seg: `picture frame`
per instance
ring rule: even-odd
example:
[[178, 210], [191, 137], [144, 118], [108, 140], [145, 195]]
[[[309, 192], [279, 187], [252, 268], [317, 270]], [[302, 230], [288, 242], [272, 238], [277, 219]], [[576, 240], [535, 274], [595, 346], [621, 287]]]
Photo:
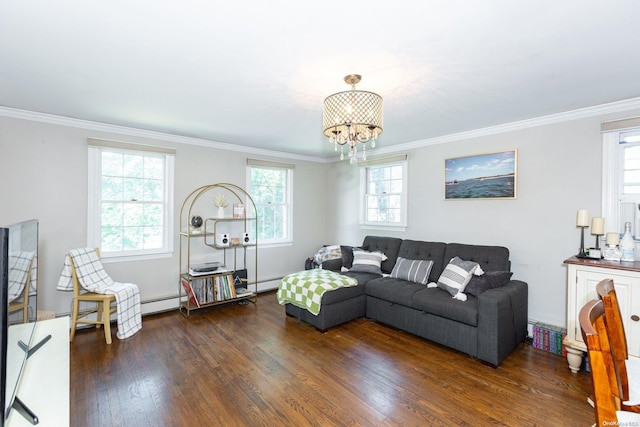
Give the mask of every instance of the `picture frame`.
[[242, 203], [235, 203], [233, 206], [233, 218], [237, 219], [241, 219], [245, 217], [245, 213], [244, 204]]
[[444, 200], [490, 199], [495, 200], [517, 198], [517, 163], [518, 158], [516, 149], [445, 159], [444, 164]]

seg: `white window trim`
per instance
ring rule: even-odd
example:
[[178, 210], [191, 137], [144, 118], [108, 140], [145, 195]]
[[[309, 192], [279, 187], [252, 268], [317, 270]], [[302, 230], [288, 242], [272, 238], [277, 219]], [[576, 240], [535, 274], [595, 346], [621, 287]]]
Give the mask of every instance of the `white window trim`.
[[[624, 164], [620, 141], [621, 135], [635, 129], [626, 127], [610, 130], [618, 122], [606, 122], [602, 124], [603, 130], [608, 130], [602, 133], [603, 142], [602, 149], [603, 166], [602, 173], [602, 204], [601, 209], [605, 222], [607, 230], [614, 231], [623, 232], [620, 220], [620, 190], [624, 180], [623, 174]], [[638, 120], [630, 119], [625, 119], [620, 123], [639, 125]], [[635, 223], [633, 229], [638, 239]]]
[[164, 155], [166, 168], [165, 175], [165, 206], [164, 213], [165, 217], [164, 238], [163, 248], [155, 250], [146, 250], [132, 253], [112, 252], [101, 252], [101, 257], [104, 263], [114, 262], [164, 258], [173, 256], [174, 232], [174, 194], [175, 150], [165, 148], [103, 140], [89, 138], [88, 149], [88, 192], [87, 205], [88, 209], [87, 222], [87, 247], [100, 247], [100, 222], [101, 182], [100, 178], [101, 172], [101, 152], [105, 149], [114, 152], [122, 152], [142, 154], [152, 152]]
[[[408, 163], [406, 154], [388, 159], [382, 159], [369, 162], [363, 162], [359, 163], [360, 169], [360, 197], [359, 216], [361, 229], [402, 231], [406, 231], [407, 224], [408, 190]], [[370, 222], [366, 220], [367, 175], [367, 171], [370, 166], [392, 166], [398, 164], [403, 166], [403, 188], [401, 200], [401, 222], [394, 224], [375, 222]]]
[[246, 178], [248, 193], [252, 194], [251, 177], [251, 170], [253, 167], [258, 168], [286, 169], [287, 188], [286, 201], [288, 218], [286, 222], [286, 233], [287, 237], [283, 239], [259, 240], [260, 248], [273, 248], [278, 247], [291, 246], [293, 242], [293, 213], [294, 209], [293, 202], [293, 173], [296, 165], [277, 162], [253, 159], [247, 159]]

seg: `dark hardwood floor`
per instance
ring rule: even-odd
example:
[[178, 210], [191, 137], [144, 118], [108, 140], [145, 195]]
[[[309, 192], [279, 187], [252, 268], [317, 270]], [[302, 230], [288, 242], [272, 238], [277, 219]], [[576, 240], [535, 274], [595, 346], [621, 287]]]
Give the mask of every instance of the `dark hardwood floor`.
[[284, 308], [277, 304], [275, 293], [260, 294], [257, 305], [232, 304], [199, 311], [186, 320], [178, 311], [144, 317], [142, 331], [124, 342], [114, 337], [112, 345], [106, 345], [102, 330], [91, 329], [79, 331], [71, 346], [71, 425], [79, 427], [94, 426], [302, 426], [306, 425], [327, 426], [465, 425], [470, 426], [591, 426], [594, 422], [593, 410], [586, 401], [591, 389], [591, 378], [585, 373], [571, 374], [565, 359], [523, 344], [496, 369], [486, 366], [474, 358], [365, 319], [357, 320], [322, 333], [285, 315]]

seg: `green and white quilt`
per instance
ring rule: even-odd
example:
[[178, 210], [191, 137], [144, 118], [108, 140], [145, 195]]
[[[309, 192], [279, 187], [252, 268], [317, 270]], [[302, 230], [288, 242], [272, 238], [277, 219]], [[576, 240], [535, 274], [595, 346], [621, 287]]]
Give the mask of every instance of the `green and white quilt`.
[[277, 298], [280, 305], [290, 303], [296, 306], [307, 310], [316, 316], [320, 313], [322, 296], [327, 292], [343, 287], [349, 287], [358, 285], [357, 280], [329, 270], [317, 269], [312, 269], [290, 274], [284, 277], [281, 282], [277, 294]]

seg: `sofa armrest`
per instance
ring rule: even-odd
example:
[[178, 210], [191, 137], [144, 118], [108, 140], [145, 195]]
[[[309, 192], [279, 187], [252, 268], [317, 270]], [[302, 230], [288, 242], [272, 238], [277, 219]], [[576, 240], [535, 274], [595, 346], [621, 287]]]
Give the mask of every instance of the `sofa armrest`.
[[527, 338], [528, 301], [528, 284], [519, 280], [512, 280], [502, 287], [489, 290], [478, 295], [478, 358], [492, 365], [496, 366], [522, 342]]

